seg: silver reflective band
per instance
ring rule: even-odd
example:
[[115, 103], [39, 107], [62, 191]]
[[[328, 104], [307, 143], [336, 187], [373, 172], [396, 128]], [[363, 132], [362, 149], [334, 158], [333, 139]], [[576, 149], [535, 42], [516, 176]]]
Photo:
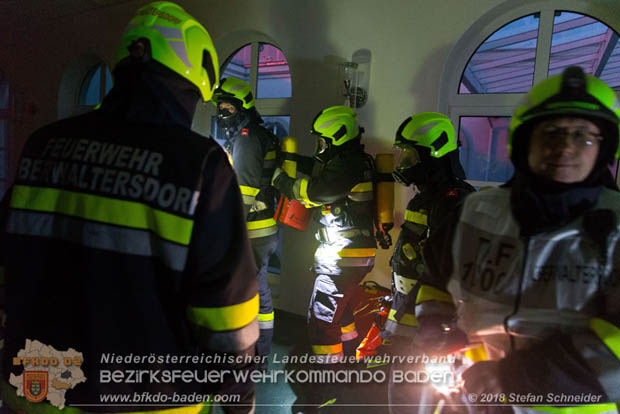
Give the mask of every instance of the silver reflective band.
[[417, 280], [405, 277], [394, 273], [393, 276], [395, 287], [398, 292], [404, 294], [408, 294], [412, 289], [417, 282]]
[[269, 236], [277, 233], [279, 228], [277, 225], [266, 228], [261, 229], [247, 230], [249, 239]]
[[314, 355], [316, 363], [321, 364], [331, 364], [340, 363], [342, 360], [344, 356], [343, 352], [340, 352], [336, 354], [316, 354]]
[[341, 334], [341, 341], [344, 342], [352, 340], [358, 337], [358, 332], [355, 330], [350, 332], [344, 333]]
[[273, 329], [274, 327], [274, 320], [269, 320], [271, 321], [259, 321], [259, 329]]
[[385, 324], [385, 330], [392, 335], [396, 335], [406, 337], [414, 337], [418, 329], [415, 327], [401, 324], [396, 321], [388, 319]]
[[204, 328], [200, 328], [206, 340], [206, 346], [209, 350], [223, 352], [237, 352], [245, 350], [254, 344], [258, 340], [259, 334], [258, 321], [256, 317], [251, 323], [239, 329], [232, 331], [225, 331], [221, 332], [209, 331]]
[[17, 234], [58, 239], [75, 243], [83, 246], [133, 255], [159, 257], [166, 266], [175, 271], [183, 271], [187, 260], [188, 247], [164, 240], [148, 230], [126, 228], [109, 224], [97, 223], [49, 213], [15, 210], [11, 210], [7, 226], [7, 232]]

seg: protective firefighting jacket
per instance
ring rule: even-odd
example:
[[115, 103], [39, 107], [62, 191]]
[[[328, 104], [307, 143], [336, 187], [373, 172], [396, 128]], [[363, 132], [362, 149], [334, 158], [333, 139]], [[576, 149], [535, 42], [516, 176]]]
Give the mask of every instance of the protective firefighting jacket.
[[227, 140], [225, 147], [231, 156], [232, 163], [237, 175], [243, 200], [244, 210], [246, 214], [248, 234], [250, 238], [264, 237], [277, 233], [278, 227], [274, 218], [277, 192], [270, 184], [271, 178], [277, 165], [277, 153], [279, 149], [277, 137], [247, 116], [244, 116], [242, 121], [237, 125], [226, 130]]
[[384, 329], [392, 335], [406, 336], [410, 337], [414, 335], [418, 324], [415, 318], [415, 306], [430, 300], [440, 300], [451, 301], [450, 297], [443, 292], [423, 283], [417, 283], [423, 276], [425, 267], [423, 257], [424, 244], [440, 223], [450, 212], [456, 210], [467, 194], [474, 191], [473, 187], [458, 178], [450, 178], [418, 194], [408, 203], [404, 216], [404, 220], [399, 237], [395, 245], [393, 255], [391, 259], [393, 300]]
[[[541, 232], [524, 237], [511, 211], [510, 188], [497, 188], [471, 195], [466, 199], [456, 227], [454, 239], [451, 243], [453, 256], [451, 277], [447, 280], [441, 280], [440, 264], [434, 269], [436, 286], [445, 285], [454, 299], [459, 327], [474, 341], [483, 342], [488, 359], [499, 360], [504, 386], [510, 391], [521, 393], [586, 395], [603, 396], [598, 402], [620, 402], [620, 279], [618, 271], [620, 263], [620, 193], [606, 188], [602, 189], [594, 206], [581, 216], [553, 230]], [[585, 413], [618, 412], [614, 403], [555, 410]], [[520, 408], [518, 412], [549, 412], [548, 407]]]
[[311, 178], [292, 179], [284, 174], [280, 175], [274, 184], [287, 197], [303, 202], [312, 207], [320, 207], [320, 220], [321, 226], [316, 235], [320, 243], [314, 255], [315, 272], [319, 274], [338, 275], [343, 267], [365, 267], [369, 272], [374, 265], [376, 243], [373, 236], [374, 204], [373, 184], [374, 168], [372, 157], [364, 152], [364, 146], [357, 140], [345, 144], [332, 156], [324, 162], [318, 161]]
[[[18, 412], [32, 412], [8, 380], [29, 368], [15, 364], [13, 359], [28, 341], [36, 340], [61, 352], [73, 349], [83, 355], [82, 371], [87, 379], [66, 392], [66, 404], [103, 404], [101, 394], [130, 395], [137, 393], [190, 394], [225, 393], [245, 395], [254, 385], [227, 378], [205, 381], [198, 379], [207, 370], [250, 368], [247, 360], [235, 361], [230, 356], [252, 357], [258, 334], [258, 301], [256, 275], [246, 231], [237, 180], [223, 150], [212, 140], [192, 132], [160, 104], [163, 88], [150, 88], [137, 77], [132, 84], [112, 91], [99, 110], [47, 126], [32, 135], [25, 145], [12, 192], [2, 240], [2, 264], [6, 267], [8, 298], [8, 321], [2, 385], [4, 403]], [[164, 381], [164, 371], [190, 370], [195, 381]], [[129, 407], [88, 406], [87, 411], [137, 411]], [[122, 381], [107, 381], [100, 374], [105, 371], [123, 372]], [[129, 378], [132, 370], [148, 370], [151, 374], [141, 381]], [[170, 399], [165, 406], [141, 406], [138, 411], [170, 409]], [[179, 356], [198, 356], [200, 362], [178, 360]], [[201, 407], [191, 406], [181, 412], [195, 413]]]

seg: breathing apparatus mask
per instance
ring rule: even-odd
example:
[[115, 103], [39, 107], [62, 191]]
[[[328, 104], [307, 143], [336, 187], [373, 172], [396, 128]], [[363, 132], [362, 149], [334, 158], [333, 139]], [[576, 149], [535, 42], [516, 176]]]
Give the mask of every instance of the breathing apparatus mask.
[[397, 165], [395, 170], [392, 174], [395, 180], [405, 186], [409, 186], [412, 184], [420, 185], [425, 183], [426, 179], [426, 172], [423, 167], [421, 155], [415, 147], [411, 146], [396, 146], [395, 149], [400, 152]]
[[240, 116], [241, 111], [238, 108], [234, 103], [225, 101], [221, 101], [227, 103], [228, 103], [234, 107], [234, 111], [233, 109], [232, 112], [230, 107], [222, 106], [218, 103], [217, 112], [217, 122], [218, 126], [224, 129], [228, 129], [235, 126], [239, 123], [241, 117]]
[[316, 139], [314, 157], [318, 161], [324, 163], [329, 159], [331, 146], [329, 140], [324, 137], [319, 135], [315, 135]]

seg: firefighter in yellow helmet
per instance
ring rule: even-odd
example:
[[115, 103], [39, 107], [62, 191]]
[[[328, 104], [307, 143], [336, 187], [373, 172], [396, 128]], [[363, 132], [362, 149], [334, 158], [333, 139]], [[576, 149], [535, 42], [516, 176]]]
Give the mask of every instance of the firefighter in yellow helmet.
[[[247, 223], [247, 227], [258, 272], [260, 307], [258, 316], [260, 335], [257, 345], [257, 354], [267, 357], [270, 353], [274, 326], [274, 312], [270, 289], [267, 280], [268, 267], [270, 258], [277, 248], [278, 242], [278, 227], [274, 218], [276, 202], [277, 190], [271, 186], [271, 179], [278, 159], [279, 145], [277, 137], [261, 125], [262, 121], [255, 107], [255, 101], [249, 85], [241, 79], [231, 77], [222, 79], [214, 94], [213, 100], [218, 108], [217, 122], [219, 127], [224, 129], [226, 142], [225, 147], [231, 158], [240, 186]], [[262, 368], [266, 368], [266, 364], [262, 364]]]
[[[196, 413], [209, 408], [209, 403], [192, 403], [187, 397], [212, 393], [238, 395], [240, 404], [223, 407], [226, 413], [253, 413], [253, 383], [234, 380], [232, 372], [251, 369], [258, 332], [258, 294], [253, 261], [247, 235], [238, 184], [224, 152], [215, 142], [189, 130], [197, 102], [210, 100], [218, 79], [218, 59], [210, 37], [204, 27], [175, 3], [156, 2], [141, 7], [124, 32], [114, 72], [115, 85], [98, 110], [43, 127], [27, 139], [15, 183], [7, 197], [9, 209], [4, 211], [1, 257], [7, 280], [7, 324], [1, 401], [13, 412], [36, 413], [78, 412], [74, 406], [83, 405], [93, 412], [153, 412]], [[59, 355], [55, 369], [27, 361], [15, 366], [13, 358], [23, 355], [47, 357]], [[100, 399], [108, 395], [132, 397], [131, 405], [120, 408]], [[203, 377], [205, 370], [231, 373], [214, 380]], [[62, 369], [72, 351], [82, 363]], [[166, 374], [180, 370], [192, 376], [173, 380]], [[48, 401], [34, 402], [49, 389]], [[231, 363], [219, 354], [241, 357]], [[31, 371], [48, 371], [33, 380]], [[138, 379], [136, 371], [147, 371]], [[67, 387], [66, 393], [52, 392]]]
[[[386, 348], [393, 356], [410, 356], [418, 325], [415, 315], [416, 308], [426, 306], [428, 301], [451, 301], [450, 297], [425, 282], [423, 277], [425, 266], [423, 259], [424, 243], [436, 230], [441, 222], [451, 211], [456, 210], [467, 194], [474, 191], [473, 187], [464, 181], [465, 176], [458, 157], [458, 149], [454, 127], [446, 115], [434, 112], [425, 112], [408, 117], [397, 130], [394, 145], [399, 154], [398, 163], [393, 174], [396, 181], [405, 186], [415, 186], [416, 194], [408, 203], [404, 216], [404, 222], [391, 259], [392, 275], [392, 303], [382, 336], [390, 341], [390, 346]], [[409, 405], [419, 403], [420, 387], [425, 385], [391, 381], [395, 376], [390, 374], [389, 390], [390, 413], [405, 413], [411, 410]], [[392, 363], [392, 371], [412, 369], [411, 365]], [[417, 369], [424, 369], [423, 365], [418, 365]]]
[[620, 197], [608, 167], [618, 155], [620, 108], [615, 92], [601, 80], [586, 74], [578, 67], [568, 67], [562, 74], [553, 76], [534, 86], [527, 96], [527, 101], [514, 113], [509, 130], [509, 149], [515, 172], [511, 180], [501, 187], [478, 192], [467, 197], [460, 213], [446, 219], [442, 225], [451, 230], [439, 238], [431, 237], [424, 250], [428, 274], [427, 281], [452, 296], [453, 306], [416, 308], [416, 316], [422, 330], [444, 335], [448, 325], [461, 329], [470, 339], [482, 345], [484, 359], [462, 373], [464, 394], [471, 400], [486, 395], [495, 397], [478, 402], [498, 405], [518, 413], [616, 413], [620, 399], [620, 283], [618, 268], [620, 264]]
[[[339, 364], [345, 354], [354, 355], [358, 335], [355, 325], [351, 300], [354, 292], [363, 278], [374, 266], [376, 244], [373, 231], [374, 206], [373, 193], [374, 166], [372, 157], [365, 152], [361, 140], [362, 129], [357, 122], [357, 115], [353, 109], [342, 106], [333, 106], [320, 111], [313, 121], [311, 133], [318, 137], [315, 158], [319, 172], [310, 178], [291, 179], [281, 168], [276, 170], [272, 182], [285, 196], [318, 208], [317, 214], [320, 218], [321, 227], [316, 236], [320, 243], [314, 255], [314, 270], [317, 275], [309, 308], [309, 335], [313, 352], [321, 364]], [[319, 404], [325, 401], [312, 401]]]

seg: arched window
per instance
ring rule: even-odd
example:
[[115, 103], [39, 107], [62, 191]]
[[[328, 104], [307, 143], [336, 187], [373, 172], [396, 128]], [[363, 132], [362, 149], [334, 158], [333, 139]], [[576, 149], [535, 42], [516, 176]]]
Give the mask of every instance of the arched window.
[[509, 179], [514, 172], [506, 150], [509, 119], [533, 85], [574, 65], [582, 67], [586, 73], [599, 77], [616, 90], [620, 90], [620, 47], [617, 30], [620, 22], [614, 22], [615, 28], [602, 21], [610, 12], [605, 5], [595, 5], [579, 0], [565, 1], [547, 0], [526, 2], [517, 8], [504, 4], [494, 9], [474, 24], [459, 41], [451, 53], [442, 76], [440, 100], [440, 111], [448, 114], [458, 128], [461, 147], [460, 155], [468, 180], [477, 186], [496, 185]]
[[81, 85], [78, 97], [78, 105], [88, 107], [93, 107], [99, 104], [112, 87], [113, 83], [111, 72], [105, 64], [99, 63], [91, 68], [87, 73], [82, 82]]
[[[271, 131], [280, 138], [289, 135], [290, 125], [290, 109], [292, 93], [291, 77], [288, 63], [282, 50], [270, 43], [254, 42], [245, 45], [234, 52], [223, 64], [221, 69], [220, 78], [231, 77], [236, 77], [248, 82], [255, 97], [255, 105], [264, 122], [263, 126]], [[214, 119], [212, 123], [212, 131], [215, 131], [214, 136], [221, 140], [223, 137], [218, 129]]]

